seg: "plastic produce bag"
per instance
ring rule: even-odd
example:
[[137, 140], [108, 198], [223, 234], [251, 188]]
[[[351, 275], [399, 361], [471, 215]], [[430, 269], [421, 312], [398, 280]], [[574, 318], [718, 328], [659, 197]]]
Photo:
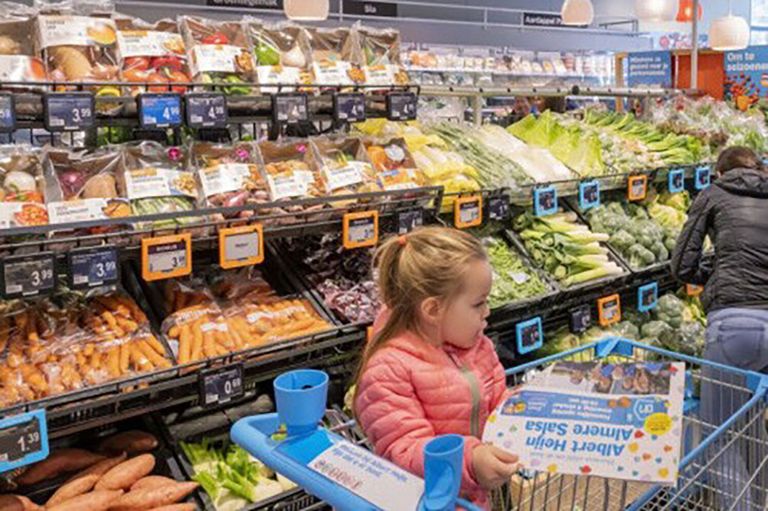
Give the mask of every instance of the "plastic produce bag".
[[35, 23], [34, 19], [35, 11], [28, 6], [6, 2], [0, 4], [0, 82], [18, 82], [12, 85], [3, 85], [4, 89], [17, 90], [27, 88], [23, 85], [28, 82], [40, 82], [46, 80], [45, 67], [42, 60], [37, 54], [35, 47]]
[[44, 203], [44, 190], [42, 158], [43, 154], [41, 150], [34, 147], [21, 145], [6, 145], [0, 146], [0, 177], [2, 184], [0, 188], [0, 228], [18, 227], [48, 224], [48, 216]]
[[361, 71], [352, 65], [362, 63], [359, 46], [359, 42], [355, 33], [347, 28], [312, 28], [307, 29], [308, 38], [311, 51], [311, 66], [314, 83], [322, 85], [351, 85], [364, 82], [364, 77]]
[[127, 82], [151, 83], [159, 85], [144, 87], [138, 86], [129, 88], [132, 96], [144, 91], [160, 93], [166, 92], [185, 93], [188, 87], [173, 84], [192, 82], [187, 63], [186, 47], [174, 21], [164, 20], [151, 24], [138, 19], [120, 19], [116, 21], [118, 29], [117, 36], [121, 59], [121, 80]]
[[314, 166], [320, 169], [320, 171], [326, 195], [345, 195], [380, 191], [381, 189], [377, 182], [376, 175], [371, 164], [368, 160], [367, 154], [361, 139], [344, 137], [319, 137], [311, 140], [312, 155], [316, 162]]
[[186, 16], [181, 16], [179, 20], [181, 31], [185, 41], [189, 57], [189, 64], [196, 82], [211, 83], [226, 83], [221, 89], [225, 94], [236, 96], [251, 94], [251, 87], [246, 83], [254, 81], [254, 62], [249, 48], [248, 39], [243, 26], [240, 22], [225, 22]]
[[[310, 54], [308, 38], [305, 29], [298, 25], [287, 22], [272, 24], [263, 24], [258, 20], [246, 18], [246, 24], [256, 64], [256, 73], [259, 84], [265, 85], [274, 84], [290, 84], [297, 85], [308, 82], [310, 78], [308, 73]], [[269, 94], [278, 92], [278, 87], [261, 87], [261, 93]], [[280, 90], [284, 92], [293, 90], [292, 86]]]
[[387, 191], [417, 188], [425, 185], [426, 181], [424, 174], [417, 166], [407, 147], [405, 140], [401, 138], [392, 138], [394, 139], [380, 141], [366, 140], [365, 144], [368, 156], [373, 165], [380, 186]]
[[320, 175], [312, 165], [311, 146], [307, 140], [286, 140], [282, 142], [262, 142], [259, 146], [263, 160], [263, 173], [268, 186], [271, 200], [278, 201], [295, 198], [314, 197], [323, 196], [324, 184]]
[[388, 86], [392, 84], [406, 84], [410, 81], [408, 75], [401, 63], [400, 55], [401, 39], [399, 31], [392, 28], [378, 29], [358, 24], [354, 27], [359, 39], [363, 59], [362, 68], [366, 85], [377, 85]]

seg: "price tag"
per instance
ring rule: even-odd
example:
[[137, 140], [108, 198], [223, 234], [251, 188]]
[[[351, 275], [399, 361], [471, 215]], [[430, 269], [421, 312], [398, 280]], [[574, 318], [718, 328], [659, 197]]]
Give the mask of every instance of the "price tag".
[[709, 166], [701, 166], [696, 168], [695, 173], [695, 178], [694, 185], [696, 190], [703, 190], [709, 187], [711, 182], [711, 172]]
[[686, 284], [685, 289], [686, 289], [686, 293], [687, 295], [692, 297], [696, 297], [702, 294], [704, 290], [704, 287], [702, 286], [691, 284]]
[[114, 284], [119, 280], [118, 259], [117, 249], [113, 246], [79, 249], [71, 251], [68, 256], [69, 276], [69, 284], [72, 289], [83, 289]]
[[413, 209], [399, 212], [397, 216], [398, 220], [398, 234], [401, 235], [407, 234], [416, 228], [422, 226], [424, 222], [423, 209]]
[[363, 211], [365, 212], [348, 213], [343, 216], [343, 246], [347, 249], [351, 249], [374, 246], [378, 243], [378, 211]]
[[684, 169], [674, 169], [669, 171], [668, 176], [668, 189], [669, 193], [679, 193], [684, 191], [684, 176], [685, 172]]
[[597, 303], [599, 322], [601, 326], [606, 327], [612, 325], [621, 321], [621, 312], [620, 297], [617, 293], [609, 296], [598, 299]]
[[533, 200], [534, 214], [537, 216], [546, 216], [556, 213], [558, 209], [558, 200], [557, 191], [554, 186], [549, 186], [545, 187], [535, 188], [533, 191]]
[[172, 235], [142, 239], [142, 276], [145, 281], [151, 281], [178, 277], [190, 274], [192, 269], [191, 246], [191, 234], [185, 232], [184, 234]]
[[488, 216], [490, 220], [503, 221], [509, 217], [509, 203], [506, 197], [491, 197], [488, 202]]
[[228, 115], [226, 99], [223, 93], [192, 93], [185, 96], [186, 104], [186, 120], [189, 127], [197, 129], [206, 128], [226, 128], [228, 121]]
[[584, 332], [590, 328], [592, 324], [591, 307], [587, 305], [584, 305], [572, 310], [570, 313], [570, 330], [572, 333], [579, 334]]
[[232, 365], [201, 373], [200, 378], [200, 401], [202, 405], [206, 407], [224, 404], [230, 401], [240, 398], [244, 396], [243, 373], [243, 365], [239, 363]]
[[482, 224], [482, 196], [478, 195], [457, 198], [454, 203], [454, 224], [456, 228], [463, 229], [478, 226]]
[[638, 309], [641, 312], [647, 312], [653, 309], [657, 306], [658, 298], [658, 286], [657, 282], [653, 282], [640, 286], [637, 291]]
[[592, 180], [579, 183], [579, 206], [582, 211], [597, 207], [601, 204], [600, 189], [600, 183], [596, 180]]
[[543, 332], [541, 318], [536, 317], [517, 324], [516, 327], [516, 338], [518, 353], [522, 354], [526, 354], [540, 348], [543, 344]]
[[416, 120], [418, 107], [418, 98], [415, 93], [405, 92], [390, 92], [386, 97], [386, 103], [387, 119], [395, 121], [401, 121]]
[[362, 122], [366, 120], [365, 101], [365, 96], [361, 93], [338, 93], [333, 95], [333, 118], [336, 123], [344, 122], [349, 123]]
[[13, 95], [9, 93], [0, 93], [0, 132], [14, 132], [16, 125], [15, 100]]
[[137, 97], [138, 105], [139, 121], [142, 128], [146, 129], [167, 128], [180, 126], [182, 122], [181, 111], [181, 98], [179, 94], [171, 93], [142, 93]]
[[628, 200], [634, 202], [644, 200], [647, 195], [648, 175], [635, 175], [629, 177], [628, 182], [627, 194]]
[[263, 226], [258, 225], [252, 225], [221, 229], [219, 232], [219, 246], [220, 266], [224, 269], [229, 269], [259, 264], [264, 261], [263, 230]]
[[55, 255], [49, 252], [26, 255], [10, 256], [3, 258], [0, 268], [3, 283], [2, 294], [5, 299], [24, 297], [29, 297], [52, 292], [56, 286]]
[[53, 132], [58, 131], [77, 131], [89, 129], [94, 125], [95, 102], [94, 95], [89, 92], [69, 92], [67, 93], [47, 93], [44, 97], [44, 122], [46, 130]]
[[41, 409], [6, 418], [0, 421], [0, 472], [5, 472], [40, 461], [48, 457], [49, 451], [46, 415], [45, 410]]
[[273, 121], [277, 124], [295, 124], [309, 121], [309, 111], [307, 94], [301, 93], [281, 93], [272, 95], [272, 103]]

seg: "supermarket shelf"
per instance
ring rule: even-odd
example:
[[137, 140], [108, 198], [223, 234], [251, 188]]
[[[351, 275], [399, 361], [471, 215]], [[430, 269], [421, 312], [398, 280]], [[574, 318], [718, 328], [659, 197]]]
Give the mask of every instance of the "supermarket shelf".
[[410, 73], [445, 73], [486, 74], [496, 76], [526, 78], [550, 78], [590, 80], [602, 80], [607, 78], [598, 75], [594, 75], [578, 73], [567, 73], [563, 74], [540, 72], [522, 72], [507, 70], [509, 71], [490, 69], [445, 68], [432, 68], [406, 67], [406, 71]]

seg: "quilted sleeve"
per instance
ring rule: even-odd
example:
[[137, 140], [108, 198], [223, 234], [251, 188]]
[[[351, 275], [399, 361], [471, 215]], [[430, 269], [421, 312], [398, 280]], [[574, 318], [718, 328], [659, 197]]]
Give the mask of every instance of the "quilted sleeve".
[[489, 338], [484, 336], [481, 342], [484, 342], [483, 348], [479, 354], [482, 362], [481, 367], [483, 367], [482, 373], [488, 375], [485, 386], [486, 392], [490, 392], [489, 407], [486, 413], [491, 414], [506, 397], [508, 394], [505, 371], [498, 357], [493, 341]]
[[[424, 459], [423, 452], [425, 444], [436, 436], [433, 426], [426, 417], [422, 405], [413, 388], [408, 370], [396, 356], [381, 352], [370, 361], [359, 382], [360, 388], [356, 404], [357, 417], [365, 433], [374, 446], [375, 452], [414, 474], [423, 477], [424, 471]], [[467, 493], [476, 492], [479, 488], [472, 470], [472, 450], [481, 443], [479, 439], [469, 436], [465, 436], [462, 490]]]
[[705, 239], [709, 230], [709, 215], [711, 207], [712, 187], [700, 194], [694, 201], [688, 213], [688, 218], [678, 239], [671, 257], [671, 273], [679, 282], [701, 285], [705, 285], [710, 277], [712, 268], [702, 263], [702, 252]]

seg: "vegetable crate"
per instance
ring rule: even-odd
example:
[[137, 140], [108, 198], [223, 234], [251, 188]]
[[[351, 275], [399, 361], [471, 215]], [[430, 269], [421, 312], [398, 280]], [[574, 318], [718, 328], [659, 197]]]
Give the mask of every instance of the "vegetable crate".
[[514, 385], [523, 384], [538, 371], [555, 362], [589, 362], [602, 360], [608, 363], [661, 362], [686, 362], [686, 379], [681, 451], [679, 455], [678, 478], [675, 486], [663, 486], [653, 483], [630, 482], [585, 475], [573, 476], [526, 470], [513, 477], [508, 492], [493, 508], [517, 511], [654, 511], [667, 510], [744, 511], [765, 509], [768, 495], [768, 436], [766, 429], [768, 377], [755, 373], [713, 363], [627, 340], [613, 337], [519, 366], [507, 371], [509, 382]]

